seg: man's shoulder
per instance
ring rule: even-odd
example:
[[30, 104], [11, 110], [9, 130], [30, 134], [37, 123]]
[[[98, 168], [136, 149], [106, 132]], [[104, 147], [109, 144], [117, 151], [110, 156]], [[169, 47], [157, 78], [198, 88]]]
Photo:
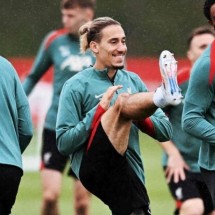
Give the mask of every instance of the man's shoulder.
[[[206, 52], [203, 53], [197, 60], [194, 64], [192, 68], [191, 74], [196, 73], [200, 74], [198, 75], [202, 75], [205, 76], [207, 72], [208, 74], [210, 71], [211, 65], [212, 61], [211, 63], [210, 53], [207, 49]], [[203, 71], [205, 72], [202, 72]]]
[[5, 58], [1, 56], [0, 57], [0, 65], [5, 64], [10, 64], [8, 60]]
[[63, 29], [54, 30], [48, 33], [45, 38], [44, 41], [44, 45], [46, 49], [57, 39], [62, 36], [66, 35], [68, 32], [68, 30], [63, 28]]
[[185, 67], [181, 69], [178, 71], [178, 73], [177, 77], [178, 83], [179, 85], [184, 83], [188, 81], [189, 81], [190, 73], [191, 68], [189, 67]]
[[125, 81], [133, 82], [136, 87], [142, 90], [145, 89], [143, 90], [147, 90], [146, 84], [145, 84], [144, 80], [142, 80], [138, 74], [134, 72], [127, 70], [123, 70], [125, 69], [121, 70], [120, 70], [122, 75], [121, 78], [123, 78], [124, 82]]
[[2, 69], [4, 73], [5, 72], [9, 73], [9, 72], [14, 74], [15, 70], [13, 66], [10, 62], [10, 61], [5, 58], [1, 56], [0, 57], [0, 65], [1, 71]]
[[66, 81], [67, 84], [69, 85], [73, 85], [74, 83], [78, 84], [76, 83], [83, 83], [87, 82], [90, 78], [91, 72], [92, 71], [92, 67], [88, 67], [90, 68], [87, 68], [79, 72]]
[[121, 71], [123, 75], [128, 76], [131, 78], [138, 79], [140, 79], [139, 75], [137, 73], [124, 69], [119, 70]]
[[[200, 90], [201, 86], [208, 86], [213, 82], [215, 75], [212, 62], [210, 56], [210, 52], [206, 51], [208, 52], [204, 52], [197, 60], [194, 64], [192, 68], [190, 77], [189, 86], [192, 82], [192, 85], [198, 86], [198, 90], [199, 88]], [[202, 84], [205, 83], [206, 85]]]
[[19, 81], [19, 79], [16, 71], [12, 64], [5, 58], [1, 56], [0, 57], [0, 74], [1, 72], [0, 77], [0, 89], [3, 85], [5, 86], [9, 86], [10, 84], [11, 88], [12, 89], [13, 89], [12, 84], [13, 83]]

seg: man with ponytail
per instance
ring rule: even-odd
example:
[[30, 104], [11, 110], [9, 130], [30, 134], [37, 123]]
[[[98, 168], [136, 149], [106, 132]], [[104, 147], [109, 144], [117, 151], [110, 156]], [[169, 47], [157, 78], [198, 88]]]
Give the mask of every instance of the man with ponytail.
[[[41, 156], [42, 160], [41, 167], [42, 193], [42, 202], [41, 215], [59, 215], [58, 200], [60, 195], [63, 172], [69, 159], [70, 158], [59, 153], [56, 146], [56, 120], [59, 98], [62, 87], [65, 81], [83, 69], [92, 65], [95, 60], [94, 56], [89, 51], [85, 54], [80, 53], [79, 35], [78, 31], [81, 25], [93, 19], [95, 6], [95, 0], [62, 0], [61, 7], [63, 29], [53, 31], [48, 34], [42, 43], [34, 64], [29, 74], [24, 82], [24, 88], [28, 96], [37, 83], [52, 65], [54, 68], [53, 97], [52, 102], [47, 114], [43, 131]], [[89, 193], [82, 185], [79, 180], [75, 179], [74, 186], [75, 215], [89, 215]], [[70, 169], [68, 175], [74, 175]]]
[[[127, 50], [125, 33], [120, 23], [112, 18], [106, 17], [100, 17], [82, 26], [80, 30], [81, 38], [81, 51], [86, 52], [89, 48], [97, 58], [94, 66], [84, 70], [80, 73], [70, 79], [64, 84], [60, 98], [56, 129], [57, 137], [57, 147], [62, 154], [70, 155], [72, 162], [72, 169], [85, 187], [91, 192], [107, 204], [114, 215], [150, 215], [150, 203], [144, 183], [144, 169], [140, 154], [138, 129], [160, 141], [166, 141], [170, 139], [172, 132], [171, 124], [168, 119], [159, 107], [163, 107], [169, 105], [178, 105], [182, 99], [179, 88], [177, 87], [176, 72], [176, 62], [172, 54], [168, 51], [162, 52], [160, 59], [160, 64], [165, 83], [154, 92], [148, 92], [145, 85], [136, 74], [123, 69]], [[170, 82], [175, 88], [171, 89]], [[171, 72], [171, 77], [167, 75]]]

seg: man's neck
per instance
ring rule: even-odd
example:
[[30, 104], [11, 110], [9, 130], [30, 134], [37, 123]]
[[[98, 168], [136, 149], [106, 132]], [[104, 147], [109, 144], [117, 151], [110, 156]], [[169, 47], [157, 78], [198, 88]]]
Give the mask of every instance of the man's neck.
[[94, 68], [97, 70], [102, 71], [106, 69], [107, 69], [108, 73], [108, 77], [111, 79], [114, 78], [114, 77], [116, 73], [117, 69], [112, 68], [108, 68], [102, 67], [96, 64], [95, 63]]
[[113, 80], [116, 74], [117, 70], [115, 69], [109, 69], [108, 72], [108, 76], [110, 80]]

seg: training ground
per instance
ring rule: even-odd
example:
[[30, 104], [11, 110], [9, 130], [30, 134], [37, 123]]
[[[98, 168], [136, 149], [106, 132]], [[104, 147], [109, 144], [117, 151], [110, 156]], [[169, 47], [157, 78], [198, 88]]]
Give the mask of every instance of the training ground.
[[[25, 170], [18, 193], [16, 202], [11, 213], [17, 215], [40, 215], [41, 199], [41, 185], [39, 171], [41, 137], [41, 133], [46, 112], [50, 103], [52, 91], [51, 85], [52, 79], [52, 71], [50, 70], [37, 85], [29, 97], [29, 99], [34, 125], [34, 136], [28, 148], [24, 153], [23, 160], [24, 170]], [[174, 207], [174, 203], [169, 193], [164, 177], [161, 165], [161, 156], [162, 152], [158, 142], [145, 135], [141, 134], [141, 150], [145, 168], [146, 181], [146, 185], [151, 202], [152, 215], [169, 215], [173, 214]], [[158, 59], [152, 58], [128, 58], [126, 64], [127, 70], [136, 72], [145, 82], [149, 90], [154, 90], [161, 82], [158, 63]], [[65, 175], [62, 190], [62, 195], [60, 199], [60, 209], [62, 215], [74, 215], [73, 210], [73, 180]], [[10, 60], [16, 69], [22, 81], [29, 71], [33, 61], [33, 58], [11, 58]], [[110, 211], [100, 200], [93, 196], [91, 203], [91, 215], [111, 215]], [[178, 65], [179, 69], [189, 66], [188, 60], [178, 59], [179, 64]]]

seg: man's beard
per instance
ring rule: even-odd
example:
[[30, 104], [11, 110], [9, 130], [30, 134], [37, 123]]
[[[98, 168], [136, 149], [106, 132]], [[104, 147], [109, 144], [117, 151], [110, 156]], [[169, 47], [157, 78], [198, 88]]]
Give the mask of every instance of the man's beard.
[[118, 70], [119, 68], [119, 70], [124, 68], [124, 65], [120, 66], [113, 66], [113, 69]]

